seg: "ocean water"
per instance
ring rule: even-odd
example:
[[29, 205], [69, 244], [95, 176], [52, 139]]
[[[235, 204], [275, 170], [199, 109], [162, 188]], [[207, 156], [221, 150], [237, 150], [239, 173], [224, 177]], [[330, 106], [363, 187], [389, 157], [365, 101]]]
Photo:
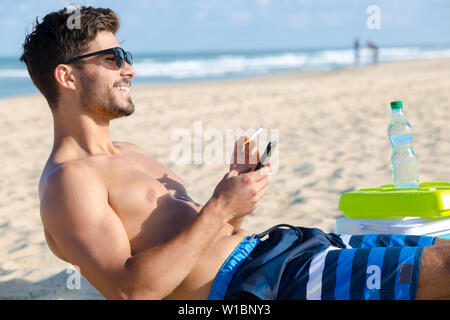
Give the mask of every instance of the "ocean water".
[[[134, 67], [137, 73], [134, 82], [139, 83], [190, 81], [215, 79], [236, 78], [280, 72], [301, 71], [326, 70], [340, 69], [352, 67], [354, 62], [354, 54], [352, 48], [301, 49], [284, 50], [236, 51], [174, 53], [162, 53], [134, 54]], [[0, 97], [13, 96], [38, 92], [32, 83], [24, 64], [19, 61], [17, 57], [0, 58]], [[416, 59], [450, 57], [450, 45], [446, 46], [418, 46], [396, 47], [380, 47], [378, 55], [379, 62]], [[372, 61], [372, 52], [364, 47], [360, 52], [360, 66], [369, 65]]]

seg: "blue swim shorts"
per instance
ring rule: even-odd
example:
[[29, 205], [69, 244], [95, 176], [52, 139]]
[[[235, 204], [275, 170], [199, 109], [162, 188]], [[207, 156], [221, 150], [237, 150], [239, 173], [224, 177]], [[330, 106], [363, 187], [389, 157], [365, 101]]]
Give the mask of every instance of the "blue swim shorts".
[[348, 235], [327, 233], [315, 228], [296, 227], [288, 225], [277, 225], [259, 234], [255, 234], [244, 239], [224, 263], [216, 276], [208, 299], [215, 300], [257, 299], [272, 300], [414, 300], [416, 295], [422, 251], [424, 247], [434, 244], [436, 238], [426, 236], [378, 234], [360, 235]]

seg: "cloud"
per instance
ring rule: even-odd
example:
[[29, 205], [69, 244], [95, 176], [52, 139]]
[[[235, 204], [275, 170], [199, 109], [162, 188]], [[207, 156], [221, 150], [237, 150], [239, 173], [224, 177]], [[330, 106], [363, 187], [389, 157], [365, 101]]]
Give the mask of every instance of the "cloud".
[[13, 16], [8, 16], [10, 17], [4, 17], [4, 18], [0, 20], [0, 28], [10, 29], [14, 29], [23, 27], [23, 22], [17, 19]]
[[302, 29], [306, 27], [309, 23], [310, 21], [310, 16], [305, 12], [295, 12], [293, 13], [288, 15], [287, 22], [288, 26], [289, 26], [295, 29]]
[[230, 13], [229, 17], [232, 23], [242, 25], [247, 24], [251, 21], [252, 17], [252, 15], [250, 12], [246, 11], [236, 11]]
[[337, 28], [345, 26], [352, 22], [351, 12], [341, 11], [319, 11], [315, 12], [307, 11], [298, 11], [292, 13], [288, 15], [286, 21], [287, 25], [295, 29], [301, 29], [322, 27]]
[[208, 13], [206, 10], [200, 10], [196, 12], [195, 11], [194, 19], [197, 21], [202, 21], [207, 17]]
[[262, 7], [266, 7], [271, 5], [271, 0], [253, 0], [255, 4]]

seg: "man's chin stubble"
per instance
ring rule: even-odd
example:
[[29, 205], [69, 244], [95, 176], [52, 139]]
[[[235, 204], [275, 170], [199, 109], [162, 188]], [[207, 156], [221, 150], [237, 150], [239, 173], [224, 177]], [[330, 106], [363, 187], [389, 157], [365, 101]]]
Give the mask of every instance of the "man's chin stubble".
[[132, 101], [131, 97], [128, 97], [127, 106], [125, 107], [120, 107], [119, 105], [112, 95], [112, 91], [109, 91], [108, 97], [107, 101], [95, 101], [95, 99], [89, 99], [93, 96], [88, 97], [85, 95], [82, 99], [84, 102], [82, 106], [84, 111], [97, 117], [100, 117], [105, 120], [111, 120], [131, 115], [133, 112], [134, 114], [135, 107]]

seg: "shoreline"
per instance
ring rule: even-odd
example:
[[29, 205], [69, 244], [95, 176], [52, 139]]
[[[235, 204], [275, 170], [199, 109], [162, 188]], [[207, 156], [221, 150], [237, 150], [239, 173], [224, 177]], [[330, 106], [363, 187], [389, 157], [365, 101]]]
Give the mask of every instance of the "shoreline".
[[[213, 78], [181, 80], [154, 82], [136, 82], [136, 80], [132, 80], [132, 87], [138, 88], [150, 86], [153, 87], [179, 86], [192, 85], [207, 85], [213, 83], [219, 84], [224, 83], [244, 81], [258, 81], [278, 79], [284, 80], [290, 78], [307, 78], [349, 71], [358, 71], [368, 69], [375, 66], [403, 63], [411, 63], [425, 61], [441, 61], [449, 60], [450, 58], [420, 58], [418, 59], [401, 60], [393, 61], [379, 62], [376, 64], [370, 64], [362, 66], [356, 68], [352, 66], [343, 67], [339, 68], [322, 70], [290, 70], [275, 72], [271, 72], [263, 74], [237, 76], [233, 76], [218, 78]], [[39, 92], [37, 93], [27, 93], [11, 96], [0, 96], [0, 100], [33, 97], [42, 96]]]

